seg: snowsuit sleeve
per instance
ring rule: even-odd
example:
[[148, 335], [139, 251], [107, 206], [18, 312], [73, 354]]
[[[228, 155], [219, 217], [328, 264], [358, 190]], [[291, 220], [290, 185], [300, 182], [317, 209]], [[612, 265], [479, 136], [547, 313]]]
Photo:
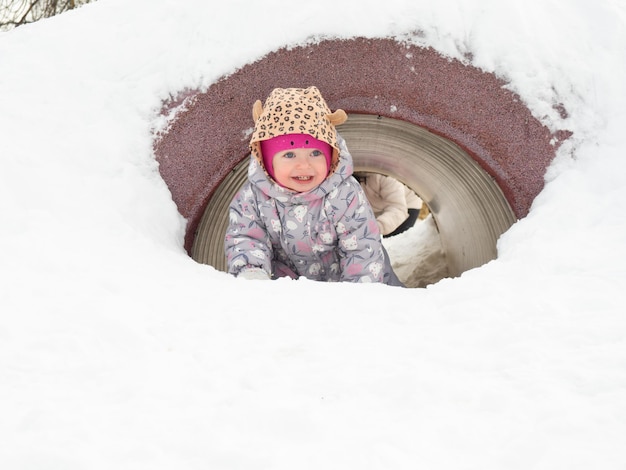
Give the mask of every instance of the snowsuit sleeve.
[[236, 276], [243, 270], [250, 268], [261, 268], [271, 277], [272, 271], [271, 265], [272, 255], [272, 246], [264, 222], [259, 213], [258, 204], [250, 183], [247, 183], [235, 196], [229, 207], [229, 224], [227, 229], [224, 243], [228, 272]]
[[354, 282], [383, 282], [385, 259], [379, 228], [370, 205], [360, 185], [354, 178], [349, 178], [341, 189], [341, 198], [345, 198], [347, 208], [335, 225], [338, 237], [338, 248], [340, 256], [341, 281]]

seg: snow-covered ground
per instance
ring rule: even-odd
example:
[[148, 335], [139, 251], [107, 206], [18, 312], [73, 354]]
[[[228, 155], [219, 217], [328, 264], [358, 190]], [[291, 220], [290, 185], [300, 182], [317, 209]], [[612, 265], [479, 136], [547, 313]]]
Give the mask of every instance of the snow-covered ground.
[[[626, 465], [626, 145], [626, 6], [618, 0], [439, 0], [372, 0], [300, 2], [223, 1], [218, 8], [203, 0], [100, 0], [83, 8], [0, 35], [0, 469], [416, 469], [624, 469]], [[527, 216], [501, 237], [497, 261], [422, 289], [300, 281], [248, 282], [191, 261], [182, 248], [184, 224], [160, 175], [152, 153], [153, 126], [163, 99], [184, 89], [202, 87], [280, 47], [324, 37], [412, 37], [454, 59], [471, 56], [473, 65], [503, 77], [547, 126], [574, 131], [546, 175], [547, 184]], [[563, 102], [570, 116], [561, 119], [552, 104]]]

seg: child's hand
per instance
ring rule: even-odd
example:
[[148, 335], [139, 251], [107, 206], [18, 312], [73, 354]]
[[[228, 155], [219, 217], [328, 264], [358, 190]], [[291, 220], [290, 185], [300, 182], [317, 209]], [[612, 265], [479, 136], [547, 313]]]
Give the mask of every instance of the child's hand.
[[245, 268], [238, 274], [237, 278], [240, 278], [248, 280], [270, 280], [270, 277], [264, 269], [257, 267], [253, 267], [249, 268]]

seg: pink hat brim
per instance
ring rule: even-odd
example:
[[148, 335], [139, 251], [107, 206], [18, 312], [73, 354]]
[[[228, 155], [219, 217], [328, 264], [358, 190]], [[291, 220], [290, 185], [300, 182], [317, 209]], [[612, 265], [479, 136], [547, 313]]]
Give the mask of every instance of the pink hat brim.
[[314, 148], [320, 150], [325, 156], [327, 167], [327, 174], [330, 170], [331, 160], [333, 152], [332, 146], [326, 142], [316, 139], [308, 134], [286, 134], [271, 138], [267, 140], [260, 141], [260, 146], [264, 167], [270, 176], [275, 179], [273, 167], [273, 157], [278, 153], [289, 149], [308, 148]]

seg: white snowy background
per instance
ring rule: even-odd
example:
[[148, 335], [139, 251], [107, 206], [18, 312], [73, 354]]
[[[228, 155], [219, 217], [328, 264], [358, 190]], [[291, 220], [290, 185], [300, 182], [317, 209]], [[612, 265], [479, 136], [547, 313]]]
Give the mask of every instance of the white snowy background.
[[[622, 469], [626, 468], [626, 123], [626, 6], [619, 0], [369, 0], [300, 2], [264, 1], [99, 0], [78, 10], [0, 34], [0, 468], [8, 470], [144, 469]], [[420, 30], [417, 42], [455, 59], [472, 53], [472, 64], [505, 79], [534, 115], [552, 129], [570, 129], [575, 135], [561, 149], [529, 214], [500, 238], [496, 261], [422, 289], [282, 280], [267, 282], [240, 281], [190, 259], [182, 248], [184, 224], [161, 177], [152, 151], [153, 131], [161, 102], [182, 89], [204, 87], [273, 50], [323, 37], [409, 37]], [[562, 120], [551, 105], [562, 101], [570, 116]]]

